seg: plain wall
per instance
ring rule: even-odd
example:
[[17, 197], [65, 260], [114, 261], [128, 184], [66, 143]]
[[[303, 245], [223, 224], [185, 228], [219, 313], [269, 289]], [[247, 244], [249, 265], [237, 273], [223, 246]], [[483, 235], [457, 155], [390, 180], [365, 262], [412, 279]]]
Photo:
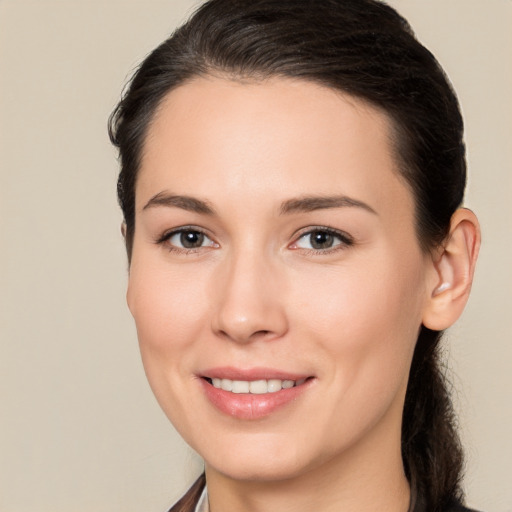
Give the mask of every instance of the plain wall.
[[[125, 304], [126, 262], [120, 231], [121, 216], [115, 200], [117, 161], [106, 134], [106, 121], [127, 78], [138, 62], [193, 10], [194, 1], [90, 0], [0, 0], [0, 508], [1, 512], [165, 511], [200, 471], [201, 461], [184, 445], [158, 407], [147, 385], [139, 358], [135, 330]], [[512, 410], [511, 340], [512, 284], [512, 135], [512, 0], [395, 0], [390, 2], [409, 18], [420, 39], [438, 56], [459, 94], [466, 122], [470, 178], [466, 204], [478, 213], [483, 229], [483, 245], [472, 298], [464, 315], [445, 339], [468, 460], [466, 487], [469, 504], [489, 512], [512, 511]]]

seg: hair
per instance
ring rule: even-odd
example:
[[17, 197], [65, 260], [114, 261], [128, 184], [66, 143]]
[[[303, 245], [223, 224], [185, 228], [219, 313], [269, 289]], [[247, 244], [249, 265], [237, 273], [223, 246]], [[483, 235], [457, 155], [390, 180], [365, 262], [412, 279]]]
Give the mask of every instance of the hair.
[[[262, 81], [276, 77], [306, 80], [349, 94], [387, 113], [392, 125], [392, 142], [399, 174], [410, 189], [415, 201], [416, 234], [422, 251], [432, 251], [446, 240], [452, 215], [462, 202], [466, 180], [466, 168], [462, 118], [456, 96], [445, 74], [433, 55], [417, 41], [407, 21], [385, 3], [375, 0], [210, 0], [199, 7], [190, 20], [178, 29], [143, 61], [109, 120], [110, 141], [119, 149], [121, 168], [118, 183], [118, 199], [124, 215], [127, 253], [130, 261], [135, 227], [135, 188], [148, 128], [163, 98], [175, 88], [199, 76], [220, 76], [234, 80]], [[461, 480], [463, 456], [455, 425], [453, 410], [439, 354], [440, 333], [421, 326], [411, 367], [402, 421], [402, 454], [405, 471], [411, 485], [413, 500], [434, 512], [462, 500]], [[197, 482], [186, 496], [197, 498], [200, 486]], [[172, 510], [190, 510], [181, 506]]]

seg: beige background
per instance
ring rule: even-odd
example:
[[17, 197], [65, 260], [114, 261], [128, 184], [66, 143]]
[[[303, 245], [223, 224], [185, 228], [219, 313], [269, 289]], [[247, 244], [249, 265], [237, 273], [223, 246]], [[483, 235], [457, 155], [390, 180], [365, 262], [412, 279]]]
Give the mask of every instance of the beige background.
[[[0, 477], [0, 510], [4, 512], [164, 511], [199, 471], [200, 461], [185, 447], [156, 405], [142, 372], [134, 329], [124, 302], [126, 267], [119, 227], [121, 219], [115, 200], [116, 160], [106, 135], [106, 120], [131, 69], [191, 11], [194, 1], [94, 0], [0, 0]], [[447, 338], [468, 461], [466, 487], [470, 504], [490, 512], [512, 511], [512, 411], [511, 341], [512, 285], [512, 157], [511, 130], [512, 108], [512, 0], [395, 0], [391, 2], [410, 19], [420, 38], [440, 59], [458, 90], [465, 115], [471, 179], [466, 203], [479, 214], [483, 227], [484, 243], [471, 302], [463, 318]]]

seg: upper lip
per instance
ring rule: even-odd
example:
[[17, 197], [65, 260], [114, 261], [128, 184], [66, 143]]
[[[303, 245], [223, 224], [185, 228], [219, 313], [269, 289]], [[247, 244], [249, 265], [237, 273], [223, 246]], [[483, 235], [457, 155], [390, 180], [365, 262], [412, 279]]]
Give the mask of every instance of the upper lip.
[[200, 373], [200, 377], [213, 379], [214, 378], [245, 381], [268, 380], [272, 379], [285, 380], [291, 380], [296, 381], [310, 377], [310, 374], [285, 371], [278, 369], [262, 367], [256, 367], [247, 369], [243, 369], [232, 367], [214, 367], [206, 370]]

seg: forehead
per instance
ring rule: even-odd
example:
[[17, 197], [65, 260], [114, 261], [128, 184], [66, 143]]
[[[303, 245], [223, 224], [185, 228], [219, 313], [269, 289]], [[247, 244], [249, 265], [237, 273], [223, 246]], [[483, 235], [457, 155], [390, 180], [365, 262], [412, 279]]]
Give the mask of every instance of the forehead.
[[333, 192], [356, 195], [363, 200], [390, 206], [397, 200], [396, 193], [410, 203], [409, 193], [399, 176], [393, 149], [391, 122], [385, 113], [358, 99], [315, 83], [281, 78], [249, 83], [202, 76], [170, 92], [163, 100], [148, 129], [137, 187], [137, 203], [139, 207], [153, 195], [168, 189], [178, 193], [189, 193], [192, 187], [196, 195], [205, 196], [217, 193], [219, 200], [251, 195], [259, 205], [262, 199], [274, 194], [276, 201], [306, 194], [329, 194]]

